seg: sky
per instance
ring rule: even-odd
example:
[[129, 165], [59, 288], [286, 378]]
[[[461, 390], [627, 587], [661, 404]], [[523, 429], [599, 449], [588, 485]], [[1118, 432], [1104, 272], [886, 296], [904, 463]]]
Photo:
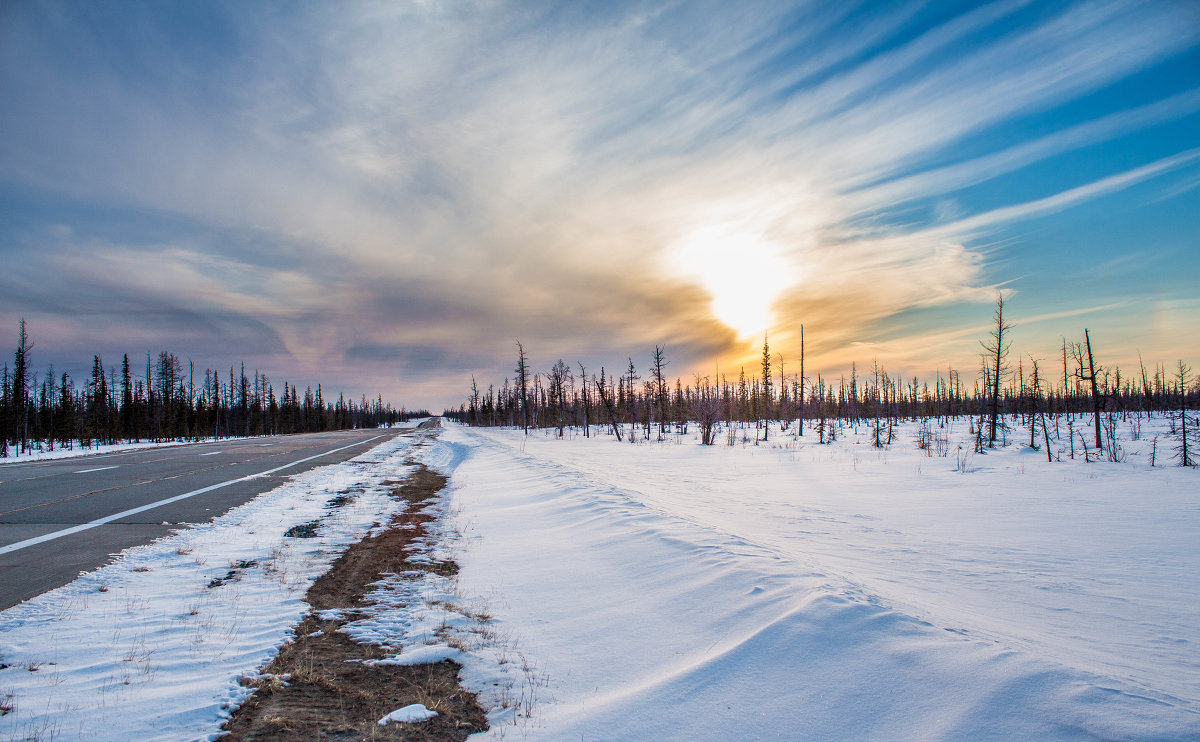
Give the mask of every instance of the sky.
[[635, 363], [644, 374], [655, 346], [666, 346], [670, 374], [685, 378], [755, 368], [765, 333], [788, 374], [798, 370], [800, 326], [804, 327], [806, 373], [843, 374], [852, 362], [927, 379], [951, 365], [972, 377], [999, 293], [1004, 295], [1014, 360], [1036, 358], [1058, 368], [1061, 344], [1090, 333], [1099, 362], [1109, 368], [1200, 360], [1200, 3], [1190, 0], [934, 2], [198, 2], [61, 3], [8, 0], [0, 11], [0, 343], [16, 350], [18, 320], [29, 323], [33, 366], [84, 378], [96, 353], [109, 365], [166, 349], [202, 368], [245, 364], [285, 381], [436, 410], [465, 401], [472, 375], [485, 387], [512, 375], [519, 339], [540, 371], [560, 358], [593, 371]]

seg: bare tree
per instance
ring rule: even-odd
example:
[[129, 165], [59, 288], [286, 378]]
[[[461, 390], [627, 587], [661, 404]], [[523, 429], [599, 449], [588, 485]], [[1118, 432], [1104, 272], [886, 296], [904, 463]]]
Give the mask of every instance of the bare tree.
[[585, 438], [590, 436], [590, 422], [591, 400], [587, 384], [587, 374], [585, 366], [580, 362], [576, 362], [580, 369], [581, 391], [580, 396], [583, 408], [583, 422]]
[[1053, 460], [1044, 409], [1040, 408], [1038, 403], [1041, 398], [1041, 385], [1038, 361], [1031, 356], [1032, 368], [1031, 394], [1032, 408], [1030, 419], [1030, 448], [1036, 449], [1035, 443], [1036, 431], [1039, 418], [1042, 426], [1043, 437], [1046, 450], [1047, 459], [1051, 464]]
[[[1076, 379], [1090, 383], [1091, 396], [1094, 418], [1095, 447], [1098, 451], [1102, 446], [1100, 414], [1101, 414], [1101, 399], [1097, 382], [1097, 373], [1088, 330], [1085, 327], [1085, 345], [1081, 346], [1077, 343], [1072, 343], [1072, 351], [1077, 364]], [[1087, 373], [1084, 374], [1084, 353], [1086, 353]]]
[[549, 379], [549, 393], [550, 403], [556, 413], [556, 426], [558, 430], [558, 437], [563, 439], [565, 426], [564, 415], [566, 404], [565, 390], [571, 375], [569, 367], [560, 358], [552, 368]]
[[[1145, 366], [1139, 350], [1138, 355], [1143, 397], [1142, 402], [1143, 406], [1148, 406], [1152, 397], [1151, 386], [1147, 375]], [[1149, 415], [1149, 409], [1146, 414]]]
[[990, 333], [990, 341], [980, 342], [987, 354], [985, 368], [990, 364], [988, 371], [989, 393], [990, 393], [988, 446], [992, 447], [995, 443], [999, 418], [999, 399], [1001, 379], [1005, 372], [1005, 361], [1009, 348], [1007, 334], [1012, 326], [1006, 323], [1003, 316], [1003, 295], [998, 293], [994, 317], [994, 326]]
[[476, 426], [480, 425], [481, 421], [480, 398], [480, 394], [475, 377], [472, 374], [471, 381], [471, 394], [469, 411], [471, 411], [473, 419], [472, 424]]

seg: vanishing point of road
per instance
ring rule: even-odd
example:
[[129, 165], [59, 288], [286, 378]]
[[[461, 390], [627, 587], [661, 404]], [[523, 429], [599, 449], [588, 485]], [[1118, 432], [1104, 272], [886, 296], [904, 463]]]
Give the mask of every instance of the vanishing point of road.
[[278, 485], [291, 476], [313, 468], [344, 461], [410, 429], [389, 428], [252, 438], [43, 461], [0, 465], [0, 611], [72, 580], [81, 572], [94, 570], [124, 548], [147, 543], [186, 525], [208, 521]]

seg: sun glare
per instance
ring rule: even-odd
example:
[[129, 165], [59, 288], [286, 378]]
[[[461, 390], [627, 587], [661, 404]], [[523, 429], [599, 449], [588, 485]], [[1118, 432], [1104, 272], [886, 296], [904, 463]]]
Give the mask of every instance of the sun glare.
[[711, 310], [716, 318], [737, 332], [742, 339], [760, 336], [773, 324], [771, 306], [781, 293], [794, 282], [794, 272], [776, 245], [756, 234], [738, 231], [725, 226], [717, 226], [696, 231], [680, 242], [669, 252], [673, 270], [696, 277], [712, 297]]

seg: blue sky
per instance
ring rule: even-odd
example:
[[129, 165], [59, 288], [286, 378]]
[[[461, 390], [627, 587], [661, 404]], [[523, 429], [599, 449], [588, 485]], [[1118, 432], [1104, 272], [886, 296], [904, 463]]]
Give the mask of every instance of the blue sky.
[[33, 362], [83, 375], [96, 352], [107, 362], [167, 348], [202, 367], [242, 362], [282, 379], [438, 408], [461, 400], [472, 373], [486, 383], [511, 374], [514, 338], [521, 338], [539, 367], [556, 360], [645, 365], [655, 344], [666, 345], [676, 374], [753, 362], [765, 329], [785, 359], [794, 359], [803, 322], [809, 369], [838, 374], [852, 361], [924, 377], [949, 364], [972, 374], [997, 291], [1006, 293], [1016, 354], [1050, 360], [1088, 326], [1106, 366], [1183, 359], [1200, 366], [1195, 330], [1200, 298], [1200, 6], [1190, 1], [875, 3], [105, 3], [10, 2], [0, 10], [0, 328], [27, 318], [36, 344]]

